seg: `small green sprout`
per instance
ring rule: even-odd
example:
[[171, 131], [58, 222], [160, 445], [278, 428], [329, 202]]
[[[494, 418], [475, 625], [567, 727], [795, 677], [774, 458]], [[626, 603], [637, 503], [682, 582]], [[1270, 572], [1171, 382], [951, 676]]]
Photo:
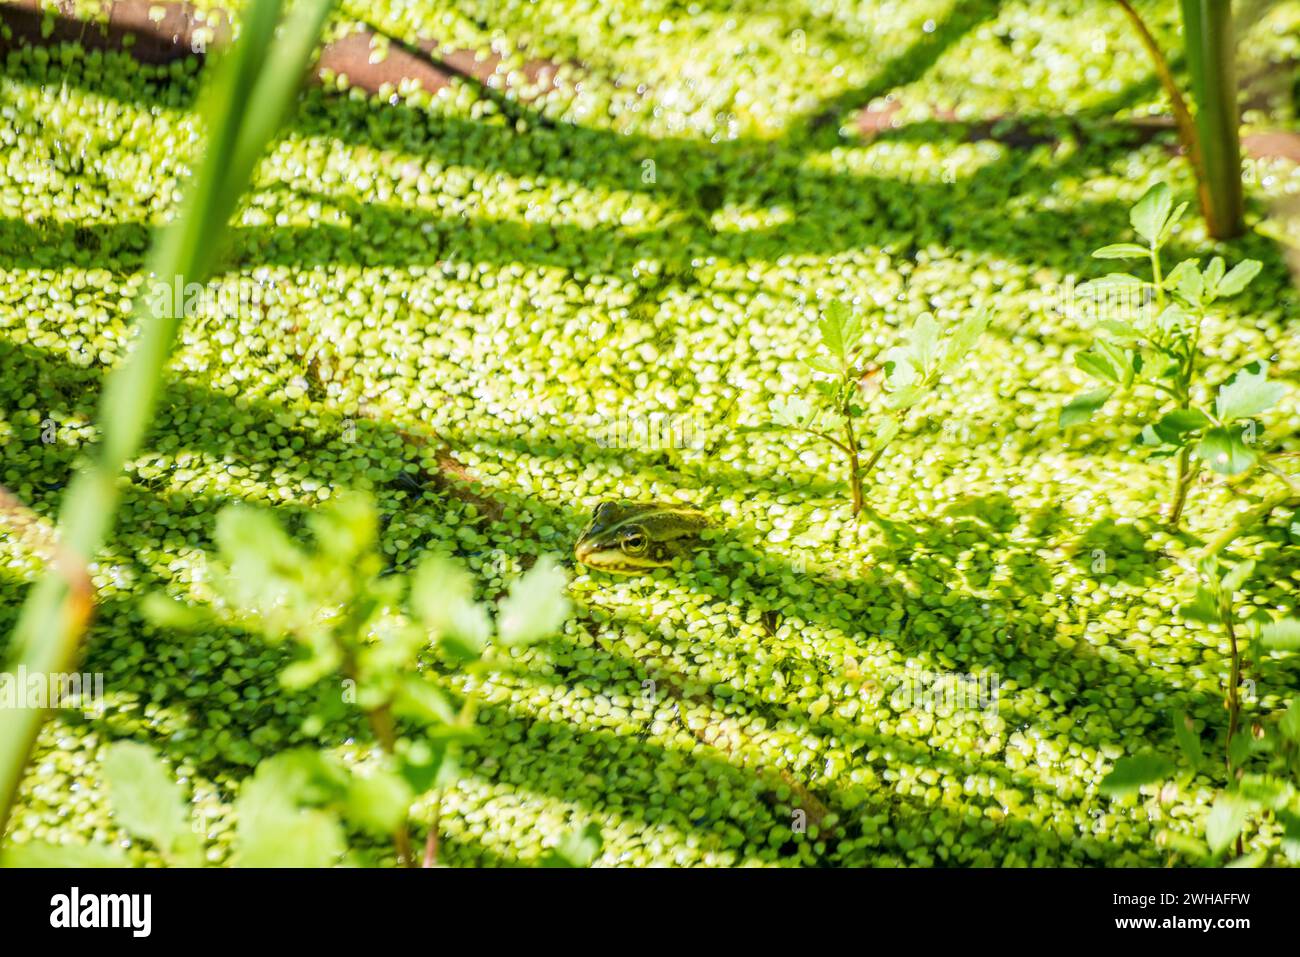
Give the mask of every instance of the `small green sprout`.
[[1201, 402], [1202, 330], [1216, 302], [1240, 294], [1260, 271], [1260, 262], [1246, 259], [1229, 270], [1221, 257], [1214, 257], [1203, 270], [1198, 260], [1184, 260], [1165, 275], [1160, 253], [1188, 204], [1173, 205], [1172, 191], [1162, 182], [1149, 189], [1131, 210], [1130, 222], [1143, 244], [1127, 242], [1104, 246], [1092, 254], [1099, 259], [1148, 259], [1152, 277], [1149, 281], [1128, 273], [1113, 273], [1078, 288], [1095, 299], [1098, 313], [1095, 338], [1090, 348], [1075, 355], [1076, 366], [1101, 385], [1074, 398], [1060, 411], [1059, 424], [1063, 429], [1085, 423], [1114, 396], [1145, 386], [1156, 398], [1151, 413], [1138, 420], [1137, 444], [1154, 456], [1175, 456], [1176, 464], [1167, 515], [1170, 526], [1177, 528], [1192, 484], [1202, 466], [1227, 477], [1238, 475], [1261, 463], [1259, 416], [1274, 406], [1285, 392], [1285, 385], [1268, 378], [1268, 364], [1261, 360], [1244, 365], [1219, 389], [1212, 402]]
[[[770, 402], [771, 421], [744, 431], [789, 430], [822, 439], [840, 450], [847, 459], [853, 516], [857, 518], [864, 508], [864, 484], [886, 449], [899, 434], [904, 416], [961, 363], [987, 326], [988, 318], [983, 311], [968, 318], [946, 333], [928, 312], [919, 317], [908, 332], [903, 343], [871, 357], [867, 352], [867, 329], [862, 315], [839, 299], [829, 301], [817, 326], [822, 350], [803, 358], [815, 375], [810, 396], [795, 395]], [[871, 409], [867, 404], [875, 396]]]
[[[1166, 829], [1157, 836], [1160, 845], [1200, 863], [1221, 864], [1232, 852], [1231, 866], [1256, 867], [1269, 862], [1270, 851], [1245, 852], [1245, 832], [1250, 822], [1273, 820], [1284, 832], [1279, 846], [1289, 864], [1300, 863], [1300, 719], [1300, 699], [1294, 699], [1278, 720], [1255, 721], [1245, 729], [1241, 689], [1252, 684], [1245, 677], [1252, 662], [1271, 654], [1300, 651], [1300, 619], [1290, 618], [1273, 621], [1265, 612], [1239, 609], [1234, 599], [1256, 571], [1256, 561], [1248, 560], [1230, 564], [1208, 555], [1198, 562], [1199, 581], [1192, 598], [1179, 609], [1184, 620], [1221, 629], [1229, 639], [1229, 668], [1223, 705], [1228, 714], [1222, 770], [1225, 783], [1208, 811], [1203, 826], [1204, 840]], [[1173, 742], [1186, 760], [1182, 769], [1164, 755], [1148, 752], [1119, 759], [1098, 789], [1104, 797], [1123, 798], [1166, 781], [1185, 787], [1198, 775], [1212, 774], [1195, 721], [1180, 708], [1172, 712]]]

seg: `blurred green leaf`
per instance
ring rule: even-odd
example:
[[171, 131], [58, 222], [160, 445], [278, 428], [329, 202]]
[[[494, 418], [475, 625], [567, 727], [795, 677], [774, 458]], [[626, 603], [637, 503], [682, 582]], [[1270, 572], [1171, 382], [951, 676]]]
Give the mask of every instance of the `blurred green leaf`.
[[277, 755], [262, 762], [252, 777], [244, 782], [235, 806], [237, 824], [236, 841], [236, 864], [245, 867], [327, 867], [339, 863], [347, 848], [342, 826], [336, 814], [321, 807], [341, 798], [346, 781], [345, 775], [333, 773], [317, 752], [295, 750]]
[[1108, 401], [1114, 391], [1109, 388], [1103, 388], [1081, 394], [1075, 397], [1061, 409], [1058, 421], [1059, 428], [1064, 429], [1086, 422]]
[[502, 643], [508, 645], [524, 645], [552, 635], [561, 629], [570, 612], [570, 604], [565, 594], [567, 575], [553, 556], [542, 556], [530, 570], [512, 583], [498, 613], [498, 634]]
[[1173, 770], [1173, 764], [1166, 758], [1153, 754], [1143, 754], [1117, 759], [1112, 770], [1102, 781], [1098, 791], [1103, 795], [1115, 798], [1137, 793], [1141, 787], [1156, 783], [1167, 778]]
[[1216, 293], [1220, 297], [1229, 297], [1240, 294], [1262, 269], [1262, 263], [1255, 260], [1247, 259], [1239, 263], [1228, 272], [1218, 284]]
[[824, 308], [818, 326], [822, 342], [833, 357], [839, 360], [841, 367], [847, 362], [849, 347], [845, 337], [845, 327], [851, 315], [850, 307], [840, 299], [831, 299]]
[[1145, 259], [1151, 254], [1148, 248], [1132, 243], [1116, 243], [1099, 248], [1092, 253], [1093, 257], [1101, 259]]
[[1225, 260], [1219, 256], [1214, 256], [1203, 273], [1204, 285], [1210, 298], [1216, 297], [1225, 272]]
[[1268, 365], [1262, 361], [1240, 369], [1231, 380], [1220, 387], [1216, 400], [1216, 414], [1220, 421], [1226, 424], [1234, 420], [1250, 418], [1268, 410], [1279, 401], [1286, 391], [1286, 386], [1281, 382], [1268, 380]]
[[179, 784], [151, 747], [134, 742], [122, 741], [109, 745], [105, 750], [102, 764], [115, 817], [124, 830], [155, 845], [171, 863], [181, 866], [197, 866], [201, 861], [201, 850], [192, 828], [189, 805]]
[[33, 841], [6, 847], [0, 853], [0, 867], [26, 869], [78, 869], [121, 868], [129, 867], [130, 863], [125, 853], [118, 848], [100, 844], [55, 844], [43, 841]]
[[930, 314], [924, 313], [916, 319], [908, 336], [907, 348], [913, 363], [925, 376], [934, 368], [940, 335], [940, 327]]
[[1255, 560], [1244, 560], [1233, 565], [1222, 577], [1220, 586], [1226, 595], [1230, 595], [1234, 592], [1239, 591], [1253, 574], [1256, 566]]
[[1288, 707], [1279, 721], [1279, 731], [1288, 741], [1300, 743], [1300, 698], [1293, 698], [1289, 703]]
[[1168, 276], [1165, 285], [1174, 290], [1189, 304], [1193, 306], [1199, 305], [1204, 297], [1204, 284], [1197, 260], [1185, 260], [1177, 264]]
[[344, 816], [353, 824], [376, 837], [390, 837], [406, 820], [415, 794], [407, 780], [397, 773], [381, 769], [371, 769], [367, 773], [353, 772], [343, 802]]
[[580, 830], [567, 832], [561, 839], [542, 859], [541, 866], [549, 868], [588, 868], [599, 854], [603, 843], [599, 828], [593, 824], [588, 824]]
[[1245, 801], [1274, 810], [1280, 810], [1286, 807], [1295, 795], [1295, 787], [1288, 782], [1276, 776], [1265, 774], [1249, 773], [1242, 776], [1238, 784], [1238, 792]]
[[141, 613], [148, 622], [156, 627], [179, 631], [189, 631], [207, 622], [211, 616], [203, 609], [175, 599], [159, 591], [151, 591], [143, 597], [140, 606]]
[[942, 371], [950, 371], [964, 360], [987, 329], [989, 322], [989, 314], [982, 310], [974, 315], [968, 317], [956, 326], [948, 337], [940, 367]]
[[1263, 625], [1260, 632], [1260, 639], [1262, 647], [1268, 651], [1284, 651], [1289, 652], [1300, 651], [1300, 619], [1292, 618], [1287, 618], [1278, 621]]
[[1207, 817], [1206, 826], [1206, 838], [1212, 853], [1217, 854], [1228, 848], [1237, 838], [1245, 824], [1250, 812], [1250, 804], [1237, 795], [1229, 793], [1221, 793], [1214, 802]]
[[1245, 445], [1240, 435], [1234, 430], [1218, 427], [1205, 432], [1196, 447], [1195, 454], [1214, 471], [1226, 475], [1233, 475], [1245, 471], [1255, 463], [1257, 456], [1254, 450]]
[[1180, 605], [1179, 614], [1186, 620], [1206, 624], [1220, 624], [1220, 611], [1217, 599], [1210, 589], [1202, 585], [1197, 587], [1193, 601]]
[[1204, 762], [1204, 753], [1200, 738], [1196, 733], [1190, 719], [1182, 709], [1175, 709], [1172, 713], [1172, 724], [1176, 741], [1193, 770], [1199, 770]]
[[420, 621], [459, 657], [471, 660], [481, 654], [491, 633], [491, 622], [487, 610], [473, 599], [473, 577], [459, 564], [441, 555], [431, 554], [420, 560], [412, 576], [409, 600], [413, 611]]
[[413, 674], [401, 676], [393, 703], [393, 710], [399, 716], [430, 724], [451, 723], [456, 719], [457, 710], [446, 693], [430, 681], [418, 675]]
[[1153, 427], [1157, 435], [1165, 442], [1172, 445], [1182, 445], [1189, 435], [1212, 424], [1208, 417], [1197, 409], [1175, 409], [1166, 414]]

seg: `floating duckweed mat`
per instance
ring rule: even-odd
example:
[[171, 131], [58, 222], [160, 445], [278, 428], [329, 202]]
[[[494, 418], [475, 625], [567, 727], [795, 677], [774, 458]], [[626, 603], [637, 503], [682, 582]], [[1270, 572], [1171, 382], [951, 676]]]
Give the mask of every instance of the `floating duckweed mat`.
[[[1197, 490], [1184, 536], [1167, 533], [1154, 516], [1169, 482], [1165, 466], [1133, 457], [1116, 418], [1060, 434], [1056, 409], [1084, 383], [1070, 359], [1088, 336], [1068, 305], [1072, 284], [1107, 271], [1089, 251], [1126, 231], [1131, 203], [1158, 179], [1190, 198], [1194, 187], [1169, 135], [1138, 135], [1121, 121], [1159, 107], [1143, 51], [1106, 4], [1084, 21], [1068, 3], [686, 4], [482, 3], [420, 14], [406, 4], [344, 5], [334, 36], [365, 25], [403, 40], [502, 55], [498, 89], [532, 57], [569, 65], [551, 91], [502, 105], [467, 83], [430, 96], [369, 97], [338, 79], [308, 90], [290, 131], [265, 159], [236, 222], [228, 271], [206, 289], [174, 359], [151, 440], [129, 470], [118, 531], [92, 570], [100, 601], [85, 670], [105, 675], [104, 713], [60, 712], [44, 729], [10, 839], [127, 841], [109, 816], [99, 769], [103, 745], [127, 737], [155, 745], [192, 791], [216, 863], [229, 859], [232, 799], [259, 760], [295, 744], [322, 745], [363, 762], [371, 749], [364, 728], [306, 722], [314, 701], [279, 687], [285, 654], [236, 631], [167, 632], [145, 622], [139, 602], [153, 590], [202, 601], [216, 511], [240, 500], [298, 515], [350, 488], [373, 491], [384, 514], [383, 547], [396, 569], [435, 549], [463, 557], [488, 597], [544, 552], [567, 555], [595, 505], [608, 498], [694, 502], [719, 522], [694, 564], [621, 579], [573, 568], [574, 617], [559, 637], [517, 655], [518, 672], [482, 685], [480, 721], [493, 731], [441, 808], [449, 864], [529, 864], [574, 821], [600, 826], [603, 864], [889, 865], [1162, 864], [1156, 832], [1200, 833], [1215, 788], [1212, 778], [1111, 800], [1097, 786], [1118, 757], [1152, 748], [1177, 761], [1168, 715], [1182, 708], [1208, 742], [1222, 733], [1226, 635], [1176, 614], [1196, 576], [1188, 556], [1240, 506], [1222, 484]], [[168, 217], [198, 149], [195, 61], [145, 67], [122, 54], [62, 46], [9, 51], [0, 84], [5, 179], [0, 184], [0, 482], [50, 522], [70, 472], [89, 443], [99, 384], [130, 341], [125, 318], [152, 227]], [[908, 418], [867, 489], [873, 520], [850, 522], [842, 464], [831, 449], [737, 429], [761, 420], [770, 399], [802, 390], [820, 300], [856, 300], [881, 348], [927, 311], [946, 325], [985, 307], [993, 320], [973, 359]], [[1209, 382], [1255, 357], [1300, 385], [1300, 309], [1281, 248], [1258, 232], [1217, 248], [1190, 217], [1172, 242], [1175, 254], [1258, 258], [1263, 273], [1208, 329]], [[1243, 549], [1260, 564], [1245, 601], [1278, 614], [1295, 611], [1300, 582], [1292, 531], [1278, 526]], [[1251, 56], [1294, 79], [1300, 3], [1285, 2], [1249, 26]], [[1283, 236], [1270, 204], [1300, 192], [1300, 171], [1286, 159], [1258, 159], [1247, 182], [1253, 217]], [[0, 633], [8, 633], [41, 557], [21, 540], [0, 540]], [[1246, 715], [1275, 714], [1300, 687], [1295, 659], [1259, 661]], [[1034, 137], [970, 137], [962, 121], [1013, 115], [1031, 122]], [[1267, 422], [1273, 439], [1297, 449], [1300, 391], [1293, 388]], [[899, 101], [891, 127], [860, 136], [852, 112]], [[1270, 87], [1267, 116], [1289, 118], [1291, 106]], [[356, 837], [375, 864], [391, 860], [391, 848]], [[1174, 21], [1148, 10], [1168, 46]], [[1278, 841], [1265, 826], [1246, 849]]]

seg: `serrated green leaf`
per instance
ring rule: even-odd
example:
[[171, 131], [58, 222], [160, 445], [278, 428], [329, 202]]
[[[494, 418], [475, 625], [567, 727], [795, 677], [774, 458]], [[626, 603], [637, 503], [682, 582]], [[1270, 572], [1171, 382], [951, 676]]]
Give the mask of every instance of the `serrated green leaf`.
[[850, 314], [850, 307], [840, 299], [831, 299], [824, 308], [818, 324], [821, 340], [831, 354], [843, 364], [847, 361], [847, 346], [844, 334], [846, 322]]
[[1115, 763], [1114, 767], [1101, 783], [1099, 791], [1102, 795], [1114, 798], [1137, 793], [1141, 787], [1156, 783], [1167, 778], [1174, 768], [1168, 759], [1158, 755], [1148, 753], [1119, 759]]
[[1164, 244], [1172, 234], [1173, 228], [1187, 210], [1189, 205], [1187, 202], [1181, 202], [1174, 208], [1161, 231], [1158, 241], [1158, 245], [1163, 246]]
[[[1162, 337], [1167, 337], [1172, 334], [1182, 334], [1186, 332], [1190, 317], [1184, 308], [1177, 303], [1172, 302], [1155, 318], [1155, 327]], [[1168, 370], [1164, 373], [1163, 377], [1169, 378], [1177, 374], [1179, 367], [1178, 363], [1172, 362]]]
[[1227, 423], [1237, 419], [1250, 418], [1269, 409], [1279, 401], [1286, 392], [1286, 386], [1281, 382], [1268, 380], [1268, 363], [1256, 362], [1239, 370], [1231, 380], [1220, 387], [1216, 399], [1216, 414], [1221, 422]]
[[1254, 450], [1245, 445], [1240, 435], [1234, 430], [1219, 427], [1206, 431], [1195, 448], [1195, 454], [1214, 471], [1220, 474], [1231, 475], [1238, 474], [1248, 469], [1255, 463], [1257, 456]]
[[445, 556], [430, 554], [421, 560], [411, 578], [410, 607], [420, 621], [440, 641], [460, 657], [476, 658], [485, 646], [491, 632], [491, 623], [486, 609], [473, 599], [473, 578], [463, 567]]
[[893, 411], [902, 411], [912, 407], [924, 397], [926, 391], [921, 385], [911, 385], [886, 394], [885, 403]]
[[1204, 285], [1210, 299], [1217, 297], [1219, 287], [1225, 272], [1225, 262], [1221, 256], [1214, 256], [1203, 273]]
[[1162, 182], [1155, 184], [1145, 192], [1130, 211], [1130, 221], [1136, 233], [1151, 245], [1158, 245], [1163, 229], [1169, 220], [1173, 205], [1173, 195], [1168, 185]]
[[570, 604], [565, 592], [567, 585], [567, 576], [555, 557], [547, 555], [541, 558], [522, 576], [512, 583], [506, 596], [501, 602], [498, 617], [498, 638], [504, 644], [510, 646], [527, 645], [554, 634], [562, 627], [570, 612]]
[[193, 866], [198, 862], [199, 850], [191, 824], [189, 805], [181, 787], [153, 748], [136, 742], [122, 741], [109, 745], [105, 750], [103, 769], [115, 818], [124, 830], [155, 845], [171, 862], [181, 866]]
[[1134, 355], [1131, 351], [1103, 340], [1097, 340], [1089, 351], [1075, 354], [1076, 365], [1083, 371], [1096, 378], [1126, 387], [1132, 383], [1134, 375], [1133, 359]]
[[1075, 397], [1060, 410], [1058, 421], [1058, 428], [1065, 429], [1086, 422], [1107, 402], [1114, 390], [1108, 388], [1101, 388]]
[[1149, 249], [1140, 245], [1129, 243], [1116, 243], [1099, 248], [1092, 253], [1093, 258], [1106, 259], [1146, 259], [1150, 254]]
[[909, 387], [916, 383], [920, 380], [920, 375], [916, 366], [910, 350], [902, 347], [895, 347], [886, 351], [882, 357], [888, 387], [895, 391]]
[[914, 365], [925, 375], [933, 369], [940, 336], [940, 326], [929, 313], [923, 313], [916, 320], [908, 336], [908, 348]]
[[808, 425], [816, 414], [812, 405], [801, 396], [793, 395], [788, 397], [779, 397], [772, 399], [769, 405], [769, 411], [775, 424], [792, 428], [802, 428]]
[[1204, 283], [1197, 260], [1186, 260], [1181, 262], [1170, 272], [1166, 286], [1173, 289], [1184, 301], [1196, 307], [1202, 303], [1204, 296]]
[[960, 322], [949, 336], [945, 346], [941, 366], [943, 371], [950, 371], [963, 361], [987, 328], [989, 321], [988, 312], [982, 311]]
[[872, 444], [873, 450], [882, 448], [895, 438], [901, 429], [901, 424], [897, 417], [891, 417], [884, 420], [872, 436]]
[[1217, 293], [1218, 297], [1228, 297], [1236, 295], [1243, 291], [1262, 269], [1262, 263], [1255, 260], [1247, 259], [1239, 263], [1230, 270], [1218, 284]]

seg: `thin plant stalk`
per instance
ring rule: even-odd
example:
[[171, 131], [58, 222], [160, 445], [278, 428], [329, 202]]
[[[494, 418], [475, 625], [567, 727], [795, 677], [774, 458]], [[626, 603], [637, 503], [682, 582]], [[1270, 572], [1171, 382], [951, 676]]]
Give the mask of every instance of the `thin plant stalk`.
[[1197, 181], [1198, 204], [1210, 235], [1220, 240], [1235, 237], [1242, 232], [1242, 193], [1230, 6], [1229, 0], [1182, 0], [1186, 51], [1198, 112], [1194, 117], [1161, 48], [1130, 0], [1116, 0], [1133, 26], [1150, 59], [1171, 106], [1177, 132]]
[[[274, 32], [281, 15], [282, 0], [254, 0], [244, 17], [240, 39], [220, 60], [201, 107], [209, 138], [199, 169], [178, 217], [159, 234], [146, 267], [159, 281], [203, 282], [213, 273], [229, 221], [263, 150], [283, 122], [302, 78], [331, 4], [330, 0], [299, 0], [287, 18], [284, 33], [277, 39]], [[167, 361], [185, 313], [177, 302], [167, 309], [143, 294], [134, 303], [136, 339], [128, 358], [106, 380], [97, 420], [101, 439], [89, 462], [72, 480], [62, 504], [57, 529], [58, 545], [73, 566], [89, 566], [111, 532], [120, 496], [120, 474], [140, 448], [149, 430]], [[38, 674], [57, 674], [72, 670], [80, 655], [82, 637], [89, 617], [75, 587], [65, 572], [53, 567], [29, 590], [12, 637], [8, 667]], [[45, 716], [45, 708], [0, 708], [0, 837], [6, 830], [29, 758]]]
[[860, 465], [860, 454], [855, 430], [853, 426], [852, 414], [846, 406], [844, 412], [846, 448], [849, 462], [849, 474], [851, 490], [852, 516], [855, 522], [860, 514], [864, 503], [863, 484], [863, 472]]
[[1234, 48], [1235, 40], [1230, 0], [1182, 0], [1185, 52], [1196, 109], [1195, 121], [1200, 147], [1205, 199], [1211, 208], [1205, 215], [1210, 235], [1218, 240], [1239, 236], [1244, 228], [1244, 209]]

